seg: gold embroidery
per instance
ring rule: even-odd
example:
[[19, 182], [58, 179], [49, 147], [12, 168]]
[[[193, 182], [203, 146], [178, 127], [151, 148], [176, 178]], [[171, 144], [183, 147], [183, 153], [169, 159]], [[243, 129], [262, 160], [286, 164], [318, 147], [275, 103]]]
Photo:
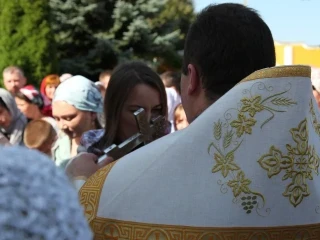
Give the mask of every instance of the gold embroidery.
[[[209, 155], [212, 148], [215, 150], [213, 156], [214, 156], [215, 164], [212, 169], [212, 173], [221, 173], [226, 182], [218, 181], [218, 184], [221, 185], [221, 192], [226, 193], [228, 190], [227, 186], [232, 190], [234, 198], [233, 203], [240, 203], [246, 213], [250, 214], [254, 208], [260, 216], [259, 211], [265, 206], [265, 199], [263, 195], [254, 191], [250, 188], [251, 182], [235, 161], [235, 153], [245, 139], [245, 135], [251, 134], [257, 122], [255, 115], [263, 111], [269, 112], [271, 116], [261, 123], [260, 128], [263, 128], [263, 126], [273, 119], [276, 113], [282, 113], [287, 111], [284, 108], [297, 104], [291, 98], [284, 96], [290, 89], [269, 96], [264, 98], [260, 95], [253, 95], [251, 94], [254, 84], [250, 90], [245, 90], [244, 93], [250, 93], [250, 97], [245, 97], [241, 99], [239, 109], [229, 109], [237, 112], [237, 118], [233, 119], [231, 114], [227, 111], [225, 115], [225, 121], [217, 120], [219, 121], [214, 123], [214, 129], [213, 134], [216, 141], [214, 141], [209, 145], [208, 150]], [[272, 91], [262, 83], [258, 83], [258, 88], [261, 90], [265, 89], [268, 91]], [[275, 167], [269, 173], [274, 174], [279, 173], [280, 169]], [[280, 156], [280, 159], [275, 159], [278, 161], [285, 161], [284, 157]], [[268, 214], [269, 209], [265, 210]], [[222, 139], [222, 144], [220, 143]]]
[[254, 80], [268, 78], [273, 78], [294, 77], [305, 77], [310, 78], [311, 76], [311, 68], [308, 66], [298, 65], [294, 65], [296, 66], [285, 66], [268, 68], [259, 70], [251, 74], [244, 79], [239, 83], [241, 83]]
[[251, 134], [252, 132], [252, 127], [255, 125], [256, 121], [255, 119], [251, 118], [246, 118], [246, 116], [244, 114], [240, 113], [238, 114], [238, 118], [237, 120], [233, 120], [230, 124], [231, 127], [236, 128], [236, 133], [238, 137], [241, 137], [244, 133]]
[[112, 168], [116, 162], [117, 161], [115, 161], [97, 171], [95, 174], [90, 177], [82, 187], [79, 192], [79, 196], [81, 205], [84, 207], [85, 215], [89, 223], [96, 217], [99, 205], [100, 197], [103, 187], [106, 178]]
[[228, 228], [200, 227], [195, 227], [171, 225], [152, 224], [124, 221], [102, 218], [97, 217], [91, 224], [91, 226], [95, 234], [94, 240], [101, 240], [228, 240], [226, 239], [235, 240], [320, 240], [320, 224], [294, 226], [272, 227], [232, 227]]
[[261, 96], [257, 95], [259, 96], [255, 96], [250, 99], [246, 98], [242, 99], [241, 101], [243, 104], [241, 111], [244, 112], [248, 112], [251, 117], [254, 117], [257, 112], [261, 112], [264, 108], [262, 104], [261, 103], [262, 99]]
[[318, 120], [315, 112], [313, 102], [311, 98], [309, 105], [310, 106], [310, 110], [309, 110], [311, 114], [312, 118], [312, 123], [315, 131], [320, 137], [320, 124]]
[[307, 180], [313, 180], [313, 172], [318, 176], [319, 162], [319, 156], [315, 152], [314, 147], [310, 146], [308, 142], [308, 130], [307, 119], [305, 119], [299, 124], [298, 128], [292, 128], [290, 131], [293, 139], [297, 146], [286, 145], [288, 152], [287, 156], [274, 146], [271, 146], [269, 153], [262, 156], [258, 161], [261, 167], [267, 171], [268, 178], [278, 175], [281, 171], [285, 171], [285, 174], [282, 179], [283, 181], [291, 178], [291, 183], [286, 188], [282, 196], [288, 197], [291, 204], [296, 207], [302, 202], [304, 198], [309, 196], [310, 192], [307, 184]]

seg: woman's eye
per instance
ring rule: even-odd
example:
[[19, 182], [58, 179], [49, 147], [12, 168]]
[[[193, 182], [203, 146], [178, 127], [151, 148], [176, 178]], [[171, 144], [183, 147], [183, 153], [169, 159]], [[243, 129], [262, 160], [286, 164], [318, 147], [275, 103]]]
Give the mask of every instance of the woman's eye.
[[153, 109], [152, 112], [152, 116], [158, 116], [162, 114], [162, 109]]
[[69, 121], [70, 121], [75, 117], [68, 117], [64, 118], [64, 120]]
[[159, 109], [154, 109], [151, 111], [159, 113], [160, 112], [161, 113], [162, 112], [162, 108], [157, 108]]

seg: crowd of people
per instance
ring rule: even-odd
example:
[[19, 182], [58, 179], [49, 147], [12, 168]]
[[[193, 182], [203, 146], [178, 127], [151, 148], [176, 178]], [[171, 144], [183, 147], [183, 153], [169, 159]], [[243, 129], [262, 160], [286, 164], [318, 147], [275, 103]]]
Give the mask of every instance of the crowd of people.
[[160, 76], [145, 64], [138, 62], [133, 62], [121, 65], [113, 71], [106, 71], [102, 72], [98, 81], [94, 82], [82, 76], [67, 74], [61, 76], [54, 74], [46, 76], [42, 81], [39, 90], [32, 85], [28, 85], [22, 69], [16, 66], [10, 66], [3, 70], [3, 81], [5, 88], [0, 90], [0, 137], [3, 144], [22, 145], [31, 149], [35, 149], [49, 156], [59, 166], [66, 166], [67, 162], [79, 152], [90, 149], [97, 154], [97, 149], [103, 155], [103, 149], [115, 143], [118, 144], [135, 134], [138, 130], [132, 113], [140, 108], [144, 108], [149, 120], [159, 115], [167, 116], [169, 128], [167, 134], [184, 128], [188, 125], [181, 102], [179, 90], [179, 74], [174, 72], [166, 72]]
[[[320, 220], [319, 199], [320, 133], [319, 90], [316, 78], [311, 81], [311, 68], [307, 66], [275, 66], [276, 60], [274, 42], [270, 29], [255, 10], [239, 4], [212, 4], [198, 14], [185, 39], [182, 73], [168, 72], [158, 74], [143, 62], [134, 61], [121, 64], [111, 71], [102, 72], [97, 83], [83, 76], [67, 74], [46, 76], [41, 82], [40, 90], [30, 85], [19, 67], [11, 65], [2, 72], [5, 89], [0, 89], [0, 144], [5, 146], [0, 148], [0, 219], [1, 239], [124, 239], [128, 240], [157, 239], [213, 239], [320, 240]], [[142, 142], [123, 153], [120, 159], [104, 152], [114, 145], [120, 149], [123, 143], [132, 140], [138, 132]], [[137, 114], [142, 109], [148, 126], [144, 125]], [[155, 123], [159, 118], [164, 119], [158, 128]]]

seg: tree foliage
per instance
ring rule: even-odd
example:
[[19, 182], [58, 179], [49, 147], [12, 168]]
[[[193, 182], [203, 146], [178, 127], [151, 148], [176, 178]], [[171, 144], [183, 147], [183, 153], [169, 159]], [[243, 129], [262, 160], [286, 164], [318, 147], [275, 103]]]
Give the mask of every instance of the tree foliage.
[[110, 40], [120, 56], [124, 59], [142, 59], [151, 63], [158, 64], [165, 62], [179, 67], [181, 63], [181, 56], [179, 56], [178, 51], [183, 49], [185, 35], [194, 16], [193, 3], [189, 0], [138, 0], [134, 1], [126, 0], [117, 0], [112, 16], [113, 20], [113, 26], [110, 31], [102, 35], [106, 39]]
[[38, 84], [45, 75], [52, 73], [56, 71], [56, 52], [54, 38], [50, 25], [50, 8], [47, 0], [34, 0], [30, 1], [20, 0], [0, 0], [0, 56], [0, 71], [10, 65], [17, 65], [23, 69], [27, 78], [29, 83], [34, 84]]
[[53, 27], [58, 45], [58, 54], [60, 62], [60, 68], [61, 72], [69, 72], [73, 74], [81, 74], [92, 79], [97, 79], [98, 73], [105, 69], [112, 69], [117, 63], [135, 59], [140, 59], [148, 62], [155, 67], [160, 64], [165, 64], [176, 67], [180, 67], [181, 61], [181, 56], [177, 53], [183, 49], [185, 35], [194, 16], [194, 12], [193, 5], [191, 0], [50, 0], [50, 4], [54, 13], [54, 18]]
[[106, 41], [99, 39], [96, 35], [109, 29], [112, 24], [111, 14], [113, 9], [114, 4], [112, 0], [106, 0], [102, 1], [94, 0], [50, 0], [50, 5], [53, 12], [53, 20], [52, 24], [58, 46], [58, 54], [60, 69], [60, 73], [67, 72], [73, 74], [81, 74], [93, 80], [97, 78], [99, 73], [100, 72], [105, 69], [114, 67], [117, 63], [117, 56], [116, 56], [112, 46]]

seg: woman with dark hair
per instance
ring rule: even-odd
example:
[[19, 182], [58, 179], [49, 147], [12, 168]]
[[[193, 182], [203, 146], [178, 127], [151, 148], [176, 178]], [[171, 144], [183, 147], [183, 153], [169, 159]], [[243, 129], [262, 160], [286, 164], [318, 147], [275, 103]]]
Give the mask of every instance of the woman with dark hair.
[[140, 62], [131, 62], [118, 66], [112, 73], [106, 93], [104, 103], [105, 125], [104, 130], [89, 131], [84, 134], [81, 141], [82, 148], [78, 150], [82, 152], [85, 151], [99, 155], [103, 154], [103, 150], [107, 147], [113, 144], [119, 144], [138, 132], [138, 127], [133, 113], [142, 107], [145, 111], [149, 121], [153, 118], [159, 116], [163, 116], [167, 117], [167, 102], [165, 88], [163, 83], [157, 73], [155, 72], [145, 64]]
[[43, 117], [45, 117], [45, 115], [42, 111], [43, 108], [45, 104], [44, 102], [44, 98], [41, 94], [34, 86], [30, 85], [29, 85], [20, 89], [15, 95], [15, 97], [16, 103], [19, 109], [26, 117], [29, 121], [39, 119]]
[[51, 124], [54, 129], [58, 132], [58, 127], [55, 120], [51, 117], [47, 115], [46, 114], [47, 111], [43, 108], [46, 104], [46, 97], [41, 94], [34, 86], [30, 85], [29, 85], [20, 89], [18, 93], [16, 93], [15, 98], [16, 104], [19, 109], [25, 116], [28, 120], [28, 122], [34, 120], [42, 119], [46, 121]]
[[0, 88], [0, 93], [0, 138], [2, 138], [1, 142], [5, 144], [5, 143], [13, 145], [18, 145], [23, 143], [23, 135], [24, 129], [27, 123], [27, 120], [22, 113], [18, 109], [14, 99], [10, 93], [4, 89]]

